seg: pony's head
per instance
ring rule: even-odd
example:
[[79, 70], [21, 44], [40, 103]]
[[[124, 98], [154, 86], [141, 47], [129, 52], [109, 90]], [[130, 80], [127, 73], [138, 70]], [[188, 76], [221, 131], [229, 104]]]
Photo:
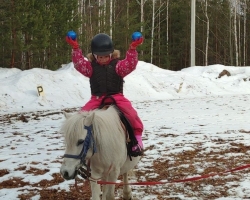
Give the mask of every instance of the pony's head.
[[68, 180], [70, 179], [74, 179], [77, 174], [77, 170], [84, 164], [85, 164], [85, 160], [91, 157], [93, 153], [93, 149], [86, 147], [91, 141], [91, 134], [90, 136], [91, 127], [94, 116], [94, 112], [81, 112], [71, 115], [72, 114], [63, 113], [66, 119], [62, 126], [61, 131], [64, 135], [66, 148], [63, 162], [61, 168], [61, 173], [64, 178]]

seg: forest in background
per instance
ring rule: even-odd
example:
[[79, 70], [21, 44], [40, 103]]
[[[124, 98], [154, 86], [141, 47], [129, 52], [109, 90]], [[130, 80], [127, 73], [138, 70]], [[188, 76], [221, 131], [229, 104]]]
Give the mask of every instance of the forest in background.
[[[138, 47], [139, 59], [153, 64], [162, 68], [176, 71], [190, 66], [191, 10], [191, 0], [56, 0], [1, 0], [0, 7], [0, 33], [1, 37], [0, 54], [0, 68], [17, 68], [22, 69], [41, 68], [53, 70], [60, 68], [62, 64], [71, 62], [71, 48], [65, 41], [65, 36], [70, 29], [78, 33], [78, 41], [85, 56], [90, 50], [90, 41], [94, 35], [101, 32], [109, 34], [112, 38], [116, 49], [120, 50], [123, 59], [131, 41], [131, 36], [134, 31], [141, 31], [145, 39], [143, 45]], [[250, 58], [248, 54], [250, 48], [250, 17], [249, 12], [250, 0], [196, 0], [196, 57], [195, 62], [197, 67], [215, 64], [220, 64], [230, 66], [250, 66]]]

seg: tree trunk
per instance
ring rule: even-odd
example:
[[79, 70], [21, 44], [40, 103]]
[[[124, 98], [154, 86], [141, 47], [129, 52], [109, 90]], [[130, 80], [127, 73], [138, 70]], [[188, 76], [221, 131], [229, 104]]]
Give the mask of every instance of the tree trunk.
[[166, 13], [166, 27], [167, 25], [166, 30], [166, 55], [168, 60], [169, 56], [169, 0], [167, 0], [166, 4], [167, 2], [166, 10], [167, 8]]
[[141, 2], [138, 1], [140, 0], [136, 0], [139, 5], [140, 5], [141, 13], [141, 18], [140, 16], [141, 24], [140, 30], [143, 34], [144, 28], [143, 24], [144, 20], [144, 4], [145, 4], [147, 0], [141, 0]]
[[[158, 66], [161, 66], [161, 10], [159, 10], [158, 21], [158, 52], [159, 50], [158, 57]], [[162, 5], [162, 0], [160, 0], [160, 5]]]
[[92, 17], [92, 8], [91, 1], [89, 0], [89, 22], [90, 26], [89, 24], [90, 28], [90, 34], [93, 35], [93, 30], [92, 19], [91, 15]]
[[151, 44], [150, 63], [154, 62], [153, 61], [153, 51], [154, 37], [155, 19], [154, 21], [155, 17], [155, 1], [157, 0], [151, 0], [153, 1], [152, 4], [153, 2], [152, 9], [152, 19], [151, 34]]
[[[140, 30], [142, 34], [144, 31], [144, 23], [143, 25], [144, 21], [144, 4], [145, 4], [147, 0], [141, 0], [141, 2], [138, 1], [140, 0], [136, 0], [139, 5], [140, 5], [141, 11], [141, 20], [140, 18], [141, 22]], [[143, 55], [143, 51], [141, 51], [141, 55]]]
[[243, 66], [246, 66], [246, 28], [247, 14], [246, 16], [247, 10], [247, 4], [246, 0], [244, 2], [245, 6], [244, 4], [244, 40], [243, 49], [244, 47], [243, 52]]
[[99, 0], [98, 3], [98, 30], [100, 33], [101, 23], [101, 12], [102, 14], [101, 5], [101, 1], [103, 0]]
[[112, 29], [113, 19], [112, 21], [113, 17], [112, 19], [113, 15], [113, 0], [110, 0], [110, 36], [112, 39]]
[[238, 35], [237, 33], [238, 41], [238, 66], [241, 66], [242, 59], [241, 58], [241, 18], [240, 16], [239, 18], [237, 14], [238, 27]]
[[235, 0], [234, 15], [234, 30], [235, 42], [234, 40], [235, 44], [235, 56], [236, 56], [235, 58], [236, 62], [236, 66], [238, 66], [238, 46], [237, 31], [237, 12], [238, 0]]
[[[128, 31], [130, 26], [129, 21], [129, 7], [130, 3], [129, 5], [130, 0], [127, 0], [127, 4], [126, 17], [126, 21], [127, 29]], [[126, 39], [126, 44], [127, 46], [129, 42], [127, 36]]]
[[207, 0], [205, 0], [205, 14], [206, 18], [207, 22], [206, 20], [207, 25], [206, 32], [206, 45], [205, 49], [206, 47], [205, 54], [205, 66], [208, 66], [208, 52], [209, 38], [209, 19], [207, 11], [207, 4], [208, 4]]
[[[12, 37], [11, 35], [12, 40], [12, 44], [13, 44], [11, 52], [11, 59], [10, 68], [14, 68], [15, 58], [15, 49], [14, 51], [16, 44], [16, 32], [13, 19], [11, 21], [12, 25], [12, 29], [11, 33], [12, 31]], [[12, 5], [12, 11], [14, 14], [14, 0], [11, 1]]]
[[14, 49], [16, 45], [15, 46], [16, 36], [16, 32], [14, 28], [12, 31], [12, 38], [13, 46], [11, 52], [11, 59], [10, 68], [14, 68], [15, 58], [15, 50]]
[[[31, 69], [31, 58], [30, 51], [27, 49], [25, 53], [25, 69]], [[28, 34], [26, 32], [25, 35], [25, 45], [28, 46], [30, 42], [30, 39]]]
[[105, 21], [106, 17], [106, 0], [104, 0], [104, 5], [103, 18], [103, 27], [107, 26], [106, 25], [106, 19]]

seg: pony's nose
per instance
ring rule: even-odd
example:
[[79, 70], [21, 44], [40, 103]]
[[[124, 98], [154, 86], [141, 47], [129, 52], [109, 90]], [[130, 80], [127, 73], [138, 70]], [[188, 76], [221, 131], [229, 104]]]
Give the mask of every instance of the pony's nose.
[[70, 177], [68, 171], [64, 170], [62, 171], [61, 172], [61, 173], [64, 179], [69, 180], [70, 180]]
[[69, 178], [70, 180], [69, 175], [69, 174], [66, 170], [63, 174], [63, 177], [68, 180]]
[[76, 171], [72, 174], [71, 175], [70, 171], [63, 169], [65, 170], [61, 170], [61, 174], [65, 180], [70, 180], [75, 178], [77, 174], [77, 171]]

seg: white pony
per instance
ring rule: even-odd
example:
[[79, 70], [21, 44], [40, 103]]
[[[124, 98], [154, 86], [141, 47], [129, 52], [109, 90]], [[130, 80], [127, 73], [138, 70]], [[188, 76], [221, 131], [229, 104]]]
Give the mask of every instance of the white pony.
[[66, 119], [60, 131], [63, 132], [65, 137], [66, 149], [63, 162], [60, 171], [65, 180], [74, 179], [82, 168], [82, 166], [85, 166], [84, 174], [91, 180], [96, 180], [91, 182], [90, 180], [92, 196], [92, 200], [100, 200], [101, 195], [103, 200], [113, 200], [115, 199], [114, 195], [115, 185], [111, 184], [103, 185], [102, 194], [100, 185], [95, 182], [98, 180], [112, 182], [116, 182], [119, 175], [123, 175], [123, 182], [125, 183], [123, 189], [123, 199], [127, 200], [132, 199], [131, 189], [128, 183], [128, 171], [134, 168], [140, 159], [140, 156], [136, 157], [132, 157], [132, 162], [127, 155], [126, 140], [126, 134], [120, 121], [118, 112], [114, 106], [110, 106], [107, 110], [101, 110], [97, 109], [89, 112], [80, 112], [70, 116], [65, 113]]

